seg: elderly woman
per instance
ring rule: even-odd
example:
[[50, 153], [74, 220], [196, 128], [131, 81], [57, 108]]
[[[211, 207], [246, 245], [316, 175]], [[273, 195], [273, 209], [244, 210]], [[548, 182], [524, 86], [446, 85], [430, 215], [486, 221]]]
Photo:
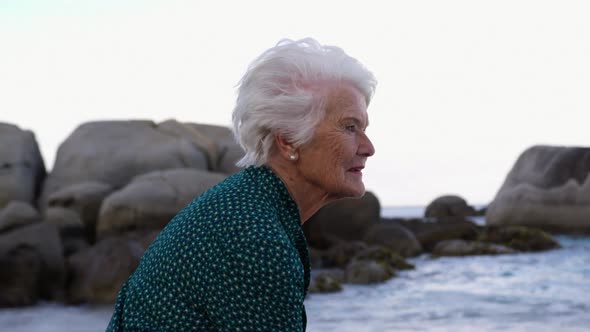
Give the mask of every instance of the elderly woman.
[[344, 53], [340, 48], [321, 45], [311, 38], [298, 41], [283, 41], [263, 54], [253, 62], [240, 83], [237, 101], [233, 114], [234, 132], [246, 155], [237, 163], [248, 167], [207, 191], [178, 213], [148, 249], [136, 271], [122, 287], [107, 331], [304, 331], [307, 324], [303, 303], [309, 282], [309, 257], [301, 225], [323, 206], [339, 198], [363, 196], [365, 190], [361, 175], [367, 158], [374, 154], [373, 145], [365, 133], [368, 122], [367, 108], [376, 84], [374, 76], [357, 61]]

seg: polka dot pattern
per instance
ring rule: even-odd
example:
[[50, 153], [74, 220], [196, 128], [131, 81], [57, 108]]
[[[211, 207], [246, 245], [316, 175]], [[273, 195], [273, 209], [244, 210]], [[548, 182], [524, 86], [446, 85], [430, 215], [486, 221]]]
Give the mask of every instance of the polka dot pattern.
[[298, 209], [281, 180], [267, 166], [248, 168], [228, 178], [197, 198], [174, 217], [145, 253], [137, 270], [121, 288], [107, 331], [305, 331], [306, 323], [305, 309], [303, 303], [309, 283], [309, 257], [305, 238], [300, 223]]

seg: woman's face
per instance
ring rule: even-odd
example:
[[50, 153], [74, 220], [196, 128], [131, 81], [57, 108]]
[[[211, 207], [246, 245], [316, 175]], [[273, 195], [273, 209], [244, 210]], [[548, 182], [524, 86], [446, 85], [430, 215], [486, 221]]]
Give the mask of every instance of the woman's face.
[[299, 148], [299, 170], [307, 181], [325, 191], [331, 196], [336, 198], [353, 197], [360, 197], [364, 194], [365, 188], [362, 179], [362, 170], [368, 157], [374, 155], [374, 147], [364, 132], [368, 124], [367, 106], [363, 94], [350, 84], [342, 84], [329, 90], [327, 107], [324, 119], [320, 122], [310, 143]]

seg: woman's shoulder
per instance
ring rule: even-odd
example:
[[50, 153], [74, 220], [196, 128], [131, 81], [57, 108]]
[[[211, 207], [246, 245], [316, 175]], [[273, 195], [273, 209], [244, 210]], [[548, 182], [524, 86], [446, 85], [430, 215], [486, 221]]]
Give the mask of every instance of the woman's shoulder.
[[209, 211], [222, 212], [226, 214], [236, 212], [241, 215], [245, 212], [252, 212], [263, 213], [270, 212], [268, 208], [272, 208], [271, 199], [274, 194], [274, 187], [268, 184], [267, 174], [254, 167], [250, 167], [242, 171], [232, 175], [193, 200], [187, 207], [193, 210], [199, 210], [200, 213]]
[[204, 227], [223, 224], [230, 226], [237, 223], [236, 227], [255, 220], [257, 225], [266, 220], [276, 218], [277, 214], [276, 208], [269, 199], [273, 194], [271, 188], [266, 185], [264, 177], [256, 176], [258, 172], [247, 169], [230, 176], [211, 188], [191, 202], [175, 216], [171, 223], [176, 224], [198, 224], [200, 229]]

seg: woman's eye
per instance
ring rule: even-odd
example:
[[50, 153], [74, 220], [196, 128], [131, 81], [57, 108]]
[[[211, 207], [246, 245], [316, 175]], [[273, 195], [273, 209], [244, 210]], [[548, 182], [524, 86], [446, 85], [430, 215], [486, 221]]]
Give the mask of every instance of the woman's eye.
[[351, 125], [347, 125], [346, 128], [346, 130], [351, 132], [355, 132], [357, 127], [355, 126], [357, 125], [352, 124]]

